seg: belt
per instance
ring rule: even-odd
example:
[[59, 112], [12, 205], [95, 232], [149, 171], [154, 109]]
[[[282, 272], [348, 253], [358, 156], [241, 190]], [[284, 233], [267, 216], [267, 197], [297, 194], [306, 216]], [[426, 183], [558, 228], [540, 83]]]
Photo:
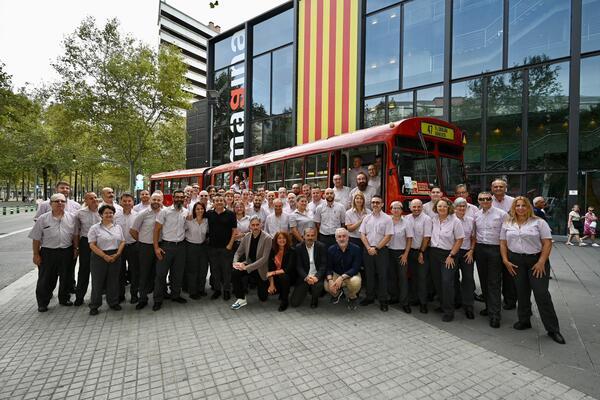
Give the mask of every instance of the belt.
[[166, 241], [164, 240], [160, 242], [163, 244], [176, 245], [174, 246], [180, 245], [185, 243], [186, 242], [182, 240], [182, 241], [175, 242], [171, 241]]
[[499, 247], [499, 244], [491, 244], [479, 243], [479, 242], [475, 245], [478, 246], [495, 247]]
[[335, 234], [324, 234], [319, 232], [319, 235], [327, 237], [335, 237]]
[[531, 254], [523, 253], [519, 253], [513, 252], [509, 250], [509, 254], [517, 256], [530, 257], [531, 257], [540, 258], [538, 257], [542, 254], [540, 253]]

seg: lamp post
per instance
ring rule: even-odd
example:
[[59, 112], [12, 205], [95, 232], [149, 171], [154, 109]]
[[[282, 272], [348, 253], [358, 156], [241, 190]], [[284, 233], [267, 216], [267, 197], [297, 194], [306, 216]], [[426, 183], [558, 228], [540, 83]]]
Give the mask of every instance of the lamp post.
[[[77, 187], [78, 181], [77, 183], [78, 171], [76, 166], [75, 168], [74, 187], [74, 199], [76, 203], [78, 200], [78, 192]], [[73, 155], [72, 161], [75, 165], [77, 161], [77, 160], [75, 155]]]

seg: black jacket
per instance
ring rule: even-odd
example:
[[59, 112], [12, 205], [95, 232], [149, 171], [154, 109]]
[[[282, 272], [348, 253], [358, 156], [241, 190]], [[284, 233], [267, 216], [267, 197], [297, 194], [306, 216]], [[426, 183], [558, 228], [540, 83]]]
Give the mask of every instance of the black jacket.
[[[295, 275], [296, 271], [296, 252], [294, 248], [289, 248], [284, 254], [282, 262], [282, 267], [287, 275]], [[276, 269], [274, 260], [276, 253], [277, 255], [277, 250], [273, 247], [270, 253], [268, 263], [268, 271], [275, 271]]]
[[[325, 245], [317, 240], [314, 244], [314, 252], [315, 264], [317, 271], [316, 276], [320, 281], [324, 278], [327, 266], [327, 251]], [[296, 267], [298, 274], [297, 278], [300, 280], [304, 280], [307, 276], [310, 269], [309, 260], [309, 256], [304, 243], [299, 243], [296, 247], [297, 260]]]

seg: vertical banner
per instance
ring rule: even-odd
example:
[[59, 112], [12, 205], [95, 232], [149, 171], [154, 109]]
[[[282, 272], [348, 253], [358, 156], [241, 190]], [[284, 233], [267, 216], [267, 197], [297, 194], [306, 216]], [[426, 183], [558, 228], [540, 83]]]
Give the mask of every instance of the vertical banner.
[[297, 101], [297, 145], [356, 130], [358, 95], [357, 91], [358, 71], [358, 29], [360, 0], [298, 0], [298, 8]]

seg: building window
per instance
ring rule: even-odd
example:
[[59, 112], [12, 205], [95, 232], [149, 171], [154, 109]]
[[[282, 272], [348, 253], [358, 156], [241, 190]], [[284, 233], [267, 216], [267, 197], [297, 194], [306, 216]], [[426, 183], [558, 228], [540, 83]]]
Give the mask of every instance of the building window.
[[582, 33], [581, 52], [587, 52], [600, 49], [600, 0], [583, 0], [582, 7]]
[[271, 115], [271, 54], [269, 53], [262, 56], [253, 58], [252, 91], [252, 118], [257, 119], [264, 118]]
[[441, 0], [421, 0], [405, 3], [403, 11], [404, 16], [403, 25], [403, 49], [402, 53], [403, 71], [402, 87], [406, 88], [424, 85], [442, 81], [443, 77], [444, 55], [444, 48], [445, 2]]
[[414, 109], [413, 104], [413, 91], [408, 92], [400, 93], [388, 96], [388, 118], [388, 122], [398, 121], [402, 119], [408, 118], [413, 116]]
[[422, 89], [417, 91], [417, 109], [416, 116], [422, 116], [443, 118], [443, 90], [442, 86], [437, 86], [432, 88]]
[[568, 63], [560, 63], [531, 68], [528, 72], [529, 101], [528, 120], [528, 169], [537, 170], [567, 169], [567, 158], [569, 102], [569, 68]]
[[538, 0], [534, 1], [510, 0], [509, 5], [509, 32], [508, 65], [512, 66], [529, 64], [569, 56], [570, 46], [570, 1], [564, 0]]
[[370, 13], [391, 5], [395, 3], [399, 2], [399, 0], [367, 0], [367, 2], [366, 11], [368, 15]]
[[502, 65], [503, 21], [503, 0], [481, 0], [477, 1], [467, 0], [454, 0], [453, 4], [452, 53], [452, 76], [455, 78], [478, 74], [483, 72], [501, 69]]
[[387, 92], [394, 91], [399, 89], [399, 76], [400, 34], [400, 7], [395, 7], [369, 16], [366, 20], [366, 42], [365, 65], [365, 96]]
[[451, 118], [451, 122], [460, 128], [466, 136], [467, 141], [464, 151], [464, 157], [465, 167], [467, 174], [481, 170], [481, 155], [482, 115], [482, 101], [483, 79], [473, 80], [455, 83], [451, 87], [451, 106], [450, 110]]
[[271, 114], [275, 115], [292, 112], [293, 62], [292, 46], [287, 46], [272, 53], [272, 95]]
[[385, 96], [381, 97], [366, 99], [364, 103], [364, 128], [385, 124], [386, 122], [385, 112], [386, 104]]
[[[582, 170], [600, 170], [600, 73], [600, 57], [594, 57], [581, 59], [580, 103], [580, 109], [579, 168]], [[596, 195], [600, 200], [600, 192]]]
[[253, 54], [257, 55], [284, 45], [293, 41], [294, 15], [294, 11], [292, 8], [269, 19], [259, 23], [253, 27]]
[[527, 175], [527, 197], [531, 200], [538, 196], [543, 196], [546, 201], [546, 216], [549, 224], [554, 234], [564, 234], [566, 231], [567, 215], [566, 208], [566, 200], [568, 196], [567, 191], [567, 175], [559, 173], [543, 173]]
[[521, 169], [522, 108], [523, 86], [520, 70], [488, 77], [487, 86], [487, 137], [487, 164], [486, 169], [490, 171], [512, 171]]

